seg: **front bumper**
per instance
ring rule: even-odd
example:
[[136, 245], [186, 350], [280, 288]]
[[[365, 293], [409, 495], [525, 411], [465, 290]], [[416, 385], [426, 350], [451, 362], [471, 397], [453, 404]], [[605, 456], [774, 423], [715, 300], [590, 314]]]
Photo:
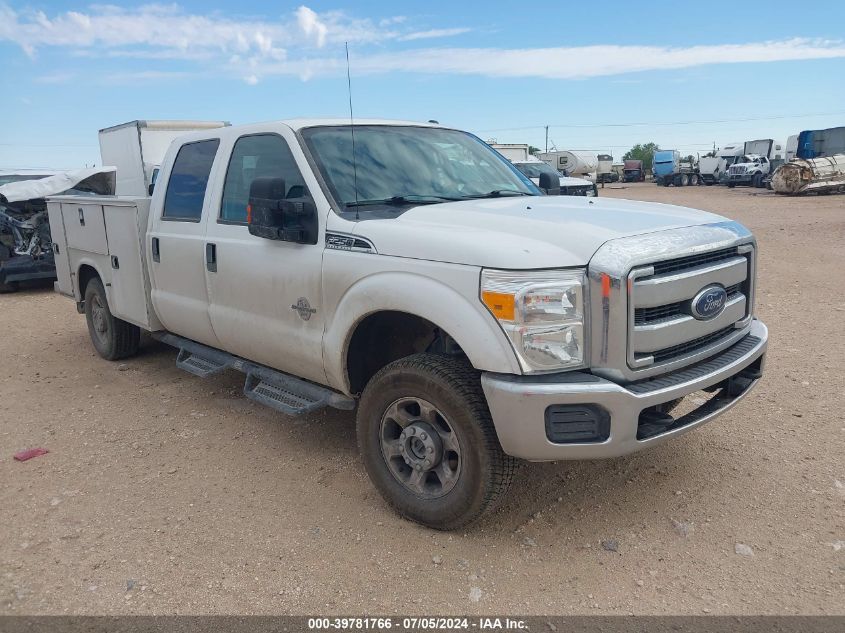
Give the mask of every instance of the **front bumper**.
[[[747, 336], [728, 349], [711, 358], [680, 370], [638, 382], [622, 385], [590, 374], [579, 372], [542, 376], [520, 376], [482, 373], [482, 385], [503, 451], [513, 456], [533, 461], [606, 458], [629, 454], [660, 443], [698, 427], [731, 408], [752, 389], [761, 375], [768, 339], [768, 330], [762, 322], [754, 320]], [[564, 405], [588, 405], [609, 417], [609, 434], [601, 441], [574, 443], [552, 442], [547, 435], [547, 410]], [[659, 413], [661, 405], [702, 390], [717, 391], [716, 395], [694, 410], [666, 424], [667, 416]], [[654, 418], [662, 418], [662, 430], [655, 432]]]

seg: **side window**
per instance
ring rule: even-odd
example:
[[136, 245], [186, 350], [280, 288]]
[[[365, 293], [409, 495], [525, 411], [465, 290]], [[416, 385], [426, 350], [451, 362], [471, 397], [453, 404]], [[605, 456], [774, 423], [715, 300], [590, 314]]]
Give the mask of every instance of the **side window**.
[[242, 136], [234, 146], [228, 167], [224, 185], [220, 213], [220, 222], [226, 223], [245, 224], [247, 220], [247, 208], [251, 183], [255, 178], [264, 177], [284, 178], [287, 198], [296, 198], [304, 196], [306, 192], [304, 181], [286, 141], [276, 134]]
[[199, 222], [202, 214], [202, 207], [210, 172], [219, 144], [218, 138], [182, 145], [174, 162], [167, 186], [162, 217], [172, 219]]

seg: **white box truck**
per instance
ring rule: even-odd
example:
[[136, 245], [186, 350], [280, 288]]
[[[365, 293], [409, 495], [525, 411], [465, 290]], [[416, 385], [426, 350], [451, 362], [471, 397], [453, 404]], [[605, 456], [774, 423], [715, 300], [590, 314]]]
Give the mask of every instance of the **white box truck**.
[[174, 139], [188, 132], [218, 128], [231, 125], [224, 121], [155, 120], [137, 120], [99, 130], [99, 139], [102, 165], [116, 167], [116, 196], [148, 196], [155, 182], [158, 169], [168, 148]]
[[512, 144], [498, 143], [492, 140], [487, 142], [488, 144], [506, 158], [513, 162], [524, 162], [529, 160], [531, 156], [530, 151], [530, 146], [527, 144]]

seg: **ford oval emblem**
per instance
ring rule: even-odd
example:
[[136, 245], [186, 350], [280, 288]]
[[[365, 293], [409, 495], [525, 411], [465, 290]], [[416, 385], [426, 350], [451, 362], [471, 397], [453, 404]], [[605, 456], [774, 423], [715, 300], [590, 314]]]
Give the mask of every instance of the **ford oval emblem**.
[[727, 293], [724, 287], [717, 285], [711, 285], [704, 288], [692, 299], [691, 306], [692, 316], [699, 320], [708, 320], [714, 318], [723, 312], [726, 306], [727, 300]]

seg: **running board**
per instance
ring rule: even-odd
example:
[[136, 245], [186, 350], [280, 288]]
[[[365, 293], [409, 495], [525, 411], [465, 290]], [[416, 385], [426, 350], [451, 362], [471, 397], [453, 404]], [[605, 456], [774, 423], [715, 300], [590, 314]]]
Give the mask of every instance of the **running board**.
[[220, 355], [214, 355], [213, 359], [182, 347], [179, 351], [176, 361], [177, 367], [196, 376], [204, 378], [220, 372], [228, 368], [232, 364], [227, 359], [218, 357]]
[[235, 369], [247, 375], [243, 392], [247, 398], [288, 415], [302, 415], [327, 406], [339, 409], [350, 410], [354, 409], [355, 403], [354, 399], [324, 387], [265, 366], [256, 364], [225, 352], [169, 333], [154, 333], [153, 338], [179, 349], [176, 363], [177, 367], [199, 377], [207, 377], [228, 369]]

